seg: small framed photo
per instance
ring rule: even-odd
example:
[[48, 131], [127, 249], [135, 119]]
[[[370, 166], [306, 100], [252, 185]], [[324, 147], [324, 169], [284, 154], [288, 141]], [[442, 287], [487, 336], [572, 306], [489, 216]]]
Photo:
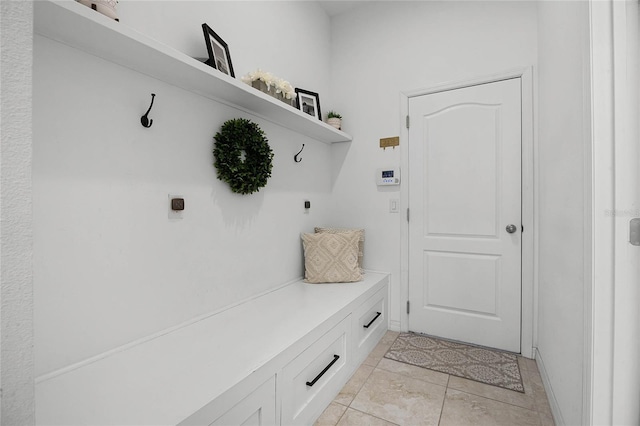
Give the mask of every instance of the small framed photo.
[[310, 115], [322, 121], [322, 116], [321, 114], [319, 97], [318, 93], [313, 92], [302, 89], [296, 88], [295, 90], [296, 94], [297, 104], [298, 109], [305, 113]]
[[232, 77], [235, 77], [228, 46], [226, 42], [221, 38], [205, 23], [202, 26], [209, 57], [208, 61], [206, 63], [216, 69]]

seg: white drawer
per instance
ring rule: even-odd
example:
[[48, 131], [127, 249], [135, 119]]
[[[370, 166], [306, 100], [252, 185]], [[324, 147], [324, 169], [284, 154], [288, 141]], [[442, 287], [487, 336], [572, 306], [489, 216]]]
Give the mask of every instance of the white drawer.
[[349, 374], [349, 343], [351, 324], [348, 316], [283, 368], [282, 373], [282, 416], [281, 421], [283, 425], [303, 424], [312, 424], [338, 393], [347, 381]]
[[354, 328], [353, 332], [354, 340], [354, 361], [358, 364], [364, 360], [373, 349], [382, 337], [388, 328], [387, 320], [387, 286], [385, 286], [360, 306], [354, 313]]

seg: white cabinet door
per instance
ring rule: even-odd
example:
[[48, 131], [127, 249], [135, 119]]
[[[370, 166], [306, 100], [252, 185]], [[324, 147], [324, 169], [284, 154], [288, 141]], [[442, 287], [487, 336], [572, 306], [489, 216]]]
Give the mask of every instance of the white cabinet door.
[[349, 375], [349, 360], [350, 356], [348, 346], [351, 325], [349, 316], [328, 332], [283, 368], [282, 373], [282, 425], [303, 425], [312, 424], [345, 384]]
[[248, 395], [232, 408], [213, 422], [211, 426], [241, 425], [244, 426], [264, 426], [276, 424], [275, 378], [273, 377], [266, 382], [254, 391]]
[[209, 425], [223, 426], [230, 425], [265, 426], [277, 424], [276, 409], [276, 376], [272, 376], [258, 387], [252, 377], [240, 383], [180, 423], [180, 426]]

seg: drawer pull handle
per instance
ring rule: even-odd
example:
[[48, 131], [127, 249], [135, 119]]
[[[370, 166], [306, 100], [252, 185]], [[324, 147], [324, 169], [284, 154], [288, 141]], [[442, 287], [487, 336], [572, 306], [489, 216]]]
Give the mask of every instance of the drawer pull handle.
[[377, 312], [377, 315], [367, 324], [362, 326], [365, 328], [369, 328], [374, 321], [381, 315], [381, 312]]
[[340, 357], [339, 355], [334, 355], [334, 359], [323, 369], [321, 373], [317, 376], [310, 382], [306, 382], [307, 386], [311, 387], [328, 371], [331, 367]]

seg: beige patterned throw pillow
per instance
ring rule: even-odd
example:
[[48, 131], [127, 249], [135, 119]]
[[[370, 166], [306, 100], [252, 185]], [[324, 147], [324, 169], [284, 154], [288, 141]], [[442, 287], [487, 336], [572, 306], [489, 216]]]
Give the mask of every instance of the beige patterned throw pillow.
[[344, 233], [355, 232], [359, 236], [358, 251], [358, 265], [362, 273], [364, 273], [363, 266], [364, 249], [365, 233], [364, 229], [335, 228], [315, 227], [315, 233]]
[[324, 233], [306, 234], [302, 233], [305, 262], [305, 282], [312, 283], [354, 282], [362, 280], [362, 275], [357, 263], [358, 257], [358, 245], [359, 237], [357, 233]]

